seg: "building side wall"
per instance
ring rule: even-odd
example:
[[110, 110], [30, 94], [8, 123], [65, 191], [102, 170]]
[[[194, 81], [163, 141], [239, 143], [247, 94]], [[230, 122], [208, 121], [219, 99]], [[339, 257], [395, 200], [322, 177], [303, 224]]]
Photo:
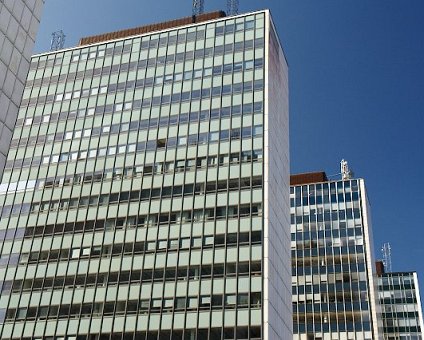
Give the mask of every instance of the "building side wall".
[[266, 86], [267, 91], [266, 96], [267, 100], [265, 116], [264, 151], [265, 158], [264, 171], [264, 317], [264, 339], [290, 339], [292, 335], [291, 284], [289, 200], [289, 141], [288, 76], [288, 67], [282, 50], [280, 46], [270, 18], [266, 21], [268, 25], [266, 32], [267, 60], [266, 71], [267, 75]]
[[424, 340], [424, 323], [422, 310], [422, 306], [420, 293], [419, 286], [418, 277], [416, 272], [413, 273], [413, 274], [415, 290], [417, 303], [418, 311], [418, 322], [420, 327], [421, 333], [420, 331], [420, 335]]
[[381, 308], [376, 294], [377, 290], [377, 283], [375, 279], [376, 274], [375, 269], [375, 260], [373, 246], [373, 240], [370, 203], [369, 204], [364, 180], [360, 179], [359, 182], [361, 189], [362, 215], [363, 221], [364, 235], [365, 249], [367, 272], [368, 272], [367, 279], [369, 283], [369, 300], [371, 309], [372, 329], [374, 339], [382, 339], [382, 331], [383, 325], [381, 320], [378, 316], [381, 312]]
[[10, 1], [0, 1], [0, 178], [1, 178], [18, 112], [30, 63], [30, 59], [35, 40], [37, 30], [39, 25], [42, 8], [45, 0], [10, 0]]

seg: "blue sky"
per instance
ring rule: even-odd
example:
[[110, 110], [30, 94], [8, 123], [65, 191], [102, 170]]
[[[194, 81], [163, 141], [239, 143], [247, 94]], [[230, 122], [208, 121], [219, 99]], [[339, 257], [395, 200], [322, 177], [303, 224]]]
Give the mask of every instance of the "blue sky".
[[[380, 256], [379, 247], [385, 242], [391, 242], [393, 250], [393, 269], [397, 271], [417, 270], [424, 288], [424, 224], [420, 217], [424, 209], [424, 187], [421, 177], [424, 172], [423, 130], [424, 126], [424, 19], [424, 2], [420, 0], [319, 0], [260, 0], [240, 0], [240, 12], [270, 8], [290, 66], [291, 164], [292, 173], [320, 170], [325, 170], [330, 175], [339, 172], [339, 161], [343, 158], [347, 159], [356, 176], [366, 179], [372, 212], [376, 256]], [[134, 0], [55, 0], [46, 2], [35, 51], [41, 52], [49, 49], [51, 33], [59, 28], [65, 30], [67, 48], [76, 45], [80, 37], [122, 29], [191, 15], [191, 0], [162, 0], [158, 1]], [[206, 0], [206, 10], [225, 9], [226, 0]]]

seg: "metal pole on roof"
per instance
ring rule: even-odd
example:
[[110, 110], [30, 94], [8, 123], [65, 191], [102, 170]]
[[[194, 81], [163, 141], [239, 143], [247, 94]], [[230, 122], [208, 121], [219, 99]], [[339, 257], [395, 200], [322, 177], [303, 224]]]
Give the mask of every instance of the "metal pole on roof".
[[193, 0], [193, 4], [192, 11], [193, 16], [195, 16], [204, 13], [204, 0]]
[[66, 37], [63, 31], [62, 30], [58, 30], [58, 31], [52, 33], [52, 37], [51, 42], [50, 51], [56, 51], [64, 48], [65, 38]]
[[386, 272], [392, 272], [392, 251], [391, 244], [389, 243], [384, 243], [381, 249], [381, 250], [383, 257], [383, 262], [385, 269]]
[[227, 0], [227, 15], [236, 15], [238, 14], [239, 6], [239, 0]]

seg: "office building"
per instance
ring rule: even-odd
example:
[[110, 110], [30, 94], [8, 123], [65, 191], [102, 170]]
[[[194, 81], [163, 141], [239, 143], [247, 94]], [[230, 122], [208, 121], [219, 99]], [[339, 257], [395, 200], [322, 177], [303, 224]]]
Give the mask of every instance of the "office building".
[[5, 163], [23, 92], [25, 83], [29, 69], [31, 56], [39, 23], [44, 0], [8, 0], [0, 2], [0, 179], [3, 172]]
[[1, 218], [0, 223], [1, 246], [0, 275], [2, 286], [0, 301], [0, 336], [5, 339], [256, 339], [289, 339], [293, 336], [290, 284], [288, 89], [287, 65], [268, 10], [230, 17], [219, 12], [82, 39], [78, 47], [33, 56], [0, 191]]
[[424, 338], [423, 333], [424, 328], [423, 323], [422, 307], [420, 298], [418, 278], [416, 272], [393, 272], [385, 273], [381, 262], [377, 268], [383, 268], [383, 270], [378, 271], [378, 293], [381, 307], [384, 335], [384, 340], [421, 340]]
[[382, 339], [382, 325], [379, 319], [379, 307], [376, 294], [376, 287], [372, 245], [370, 211], [365, 185], [363, 179], [352, 179], [348, 176], [343, 180], [329, 180], [324, 172], [291, 175], [290, 201], [291, 205], [291, 229], [293, 308], [293, 333], [296, 340], [322, 339], [326, 340], [337, 339]]

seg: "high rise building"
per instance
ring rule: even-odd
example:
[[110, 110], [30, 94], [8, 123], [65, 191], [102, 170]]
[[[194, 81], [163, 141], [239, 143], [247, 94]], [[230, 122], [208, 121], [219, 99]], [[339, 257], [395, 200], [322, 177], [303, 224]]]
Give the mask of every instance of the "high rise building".
[[345, 180], [328, 180], [326, 173], [306, 173], [292, 176], [290, 193], [291, 213], [292, 282], [293, 292], [293, 325], [294, 339], [308, 340], [313, 339], [382, 339], [382, 324], [379, 318], [379, 306], [376, 294], [376, 282], [373, 257], [370, 212], [365, 185], [363, 179], [352, 179], [347, 176]]
[[[384, 336], [384, 340], [396, 340], [400, 339], [411, 340], [420, 340], [424, 339], [423, 329], [424, 329], [421, 300], [420, 298], [418, 278], [416, 272], [391, 272], [385, 273], [384, 270], [378, 272], [378, 293], [381, 306]], [[379, 268], [383, 268], [380, 263]]]
[[1, 221], [0, 296], [0, 334], [5, 339], [290, 339], [293, 335], [290, 284], [290, 253], [288, 123], [288, 66], [267, 10], [226, 18], [221, 12], [192, 17], [152, 26], [82, 39], [79, 47], [33, 56], [0, 191]]
[[3, 171], [16, 120], [30, 64], [30, 60], [40, 19], [42, 8], [44, 4], [44, 0], [2, 0], [0, 3], [0, 179]]

